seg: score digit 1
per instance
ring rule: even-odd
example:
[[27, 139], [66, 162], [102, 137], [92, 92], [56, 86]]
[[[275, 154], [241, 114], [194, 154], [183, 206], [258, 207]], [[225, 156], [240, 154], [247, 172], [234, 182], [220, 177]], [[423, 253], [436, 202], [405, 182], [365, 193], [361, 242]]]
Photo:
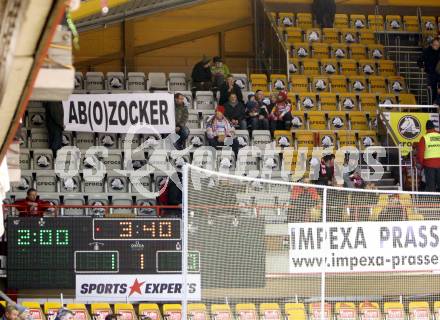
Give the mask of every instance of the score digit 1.
[[144, 255], [142, 252], [139, 256], [139, 260], [140, 270], [144, 270]]

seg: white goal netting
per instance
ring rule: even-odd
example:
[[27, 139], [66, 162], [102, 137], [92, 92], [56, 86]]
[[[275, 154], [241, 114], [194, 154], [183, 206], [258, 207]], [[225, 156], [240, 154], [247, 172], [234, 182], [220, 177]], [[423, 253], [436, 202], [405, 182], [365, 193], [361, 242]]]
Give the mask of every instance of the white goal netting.
[[291, 320], [336, 319], [359, 319], [430, 320], [438, 317], [440, 294], [440, 249], [440, 196], [436, 194], [336, 188], [233, 176], [189, 166], [184, 169], [184, 235], [182, 260], [184, 285], [183, 312], [190, 318], [200, 318], [202, 314], [210, 315], [212, 319], [287, 319]]

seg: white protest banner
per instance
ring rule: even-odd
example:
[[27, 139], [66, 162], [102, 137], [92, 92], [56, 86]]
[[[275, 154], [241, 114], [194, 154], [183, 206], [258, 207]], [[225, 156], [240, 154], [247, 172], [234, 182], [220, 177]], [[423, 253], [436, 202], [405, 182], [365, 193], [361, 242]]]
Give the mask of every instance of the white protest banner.
[[289, 240], [289, 267], [290, 273], [304, 274], [326, 272], [348, 273], [361, 272], [397, 272], [404, 271], [408, 272], [431, 271], [440, 270], [440, 221], [398, 221], [394, 222], [340, 222], [318, 223], [292, 223], [288, 224]]
[[63, 101], [65, 130], [70, 131], [97, 132], [122, 133], [127, 133], [131, 126], [138, 126], [141, 128], [135, 133], [157, 133], [164, 134], [174, 132], [175, 128], [175, 120], [174, 99], [172, 94], [168, 93], [126, 93], [122, 94], [72, 94], [67, 101]]
[[[76, 299], [84, 301], [174, 301], [181, 300], [183, 296], [182, 283], [182, 275], [174, 274], [148, 274], [126, 275], [94, 275], [76, 275]], [[201, 299], [201, 282], [200, 274], [189, 274], [187, 277], [187, 293], [190, 300], [197, 301]]]

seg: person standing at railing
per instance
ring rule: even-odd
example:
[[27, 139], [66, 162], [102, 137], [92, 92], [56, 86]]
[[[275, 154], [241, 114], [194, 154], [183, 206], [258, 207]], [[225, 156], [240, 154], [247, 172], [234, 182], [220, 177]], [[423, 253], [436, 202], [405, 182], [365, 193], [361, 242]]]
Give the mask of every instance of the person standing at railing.
[[440, 76], [438, 72], [438, 68], [440, 60], [440, 43], [439, 39], [433, 39], [431, 43], [428, 47], [424, 49], [420, 62], [422, 63], [421, 67], [423, 66], [425, 71], [427, 75], [427, 79], [428, 85], [431, 89], [431, 93], [432, 103], [436, 102], [438, 95], [438, 85], [440, 81]]
[[426, 123], [426, 133], [420, 140], [418, 144], [417, 151], [417, 155], [418, 165], [424, 169], [425, 178], [426, 182], [426, 191], [436, 192], [440, 190], [440, 132], [436, 130], [434, 123], [430, 119]]
[[312, 6], [312, 11], [314, 18], [317, 22], [321, 28], [331, 28], [333, 27], [336, 11], [336, 4], [335, 0], [314, 0]]

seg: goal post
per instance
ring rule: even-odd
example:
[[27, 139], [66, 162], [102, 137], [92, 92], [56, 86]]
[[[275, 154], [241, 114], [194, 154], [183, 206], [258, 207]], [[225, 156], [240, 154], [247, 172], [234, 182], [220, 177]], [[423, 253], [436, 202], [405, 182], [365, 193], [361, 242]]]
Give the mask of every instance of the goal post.
[[384, 319], [405, 320], [427, 303], [430, 315], [434, 314], [435, 301], [440, 301], [440, 221], [438, 217], [440, 198], [437, 193], [411, 193], [399, 191], [340, 188], [237, 176], [186, 165], [183, 170], [182, 309], [183, 318], [198, 318], [204, 313], [212, 318], [250, 320], [255, 319], [326, 320]]

